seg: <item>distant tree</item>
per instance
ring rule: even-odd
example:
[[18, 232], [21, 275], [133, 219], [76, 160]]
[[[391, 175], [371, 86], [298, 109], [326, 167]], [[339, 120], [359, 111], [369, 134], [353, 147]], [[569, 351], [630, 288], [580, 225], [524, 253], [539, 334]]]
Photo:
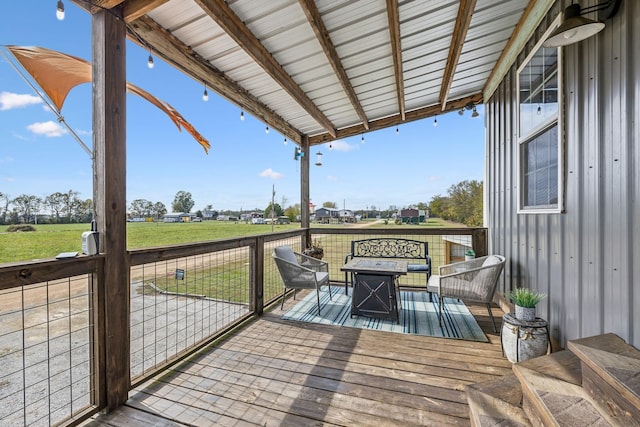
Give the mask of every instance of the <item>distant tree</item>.
[[163, 202], [157, 202], [153, 205], [152, 214], [155, 219], [158, 219], [162, 217], [167, 213], [167, 209]]
[[337, 208], [337, 204], [335, 202], [325, 201], [322, 206], [326, 208]]
[[301, 213], [299, 204], [295, 204], [295, 205], [289, 207], [285, 209], [284, 215], [292, 222], [296, 220], [297, 218]]
[[79, 192], [70, 190], [62, 196], [62, 211], [65, 215], [67, 224], [73, 221], [75, 210], [79, 205], [79, 200], [78, 198]]
[[44, 204], [49, 210], [51, 214], [54, 218], [54, 222], [58, 223], [60, 220], [60, 215], [64, 206], [65, 194], [60, 192], [55, 192], [45, 197]]
[[483, 182], [474, 180], [466, 180], [450, 186], [447, 197], [438, 195], [434, 196], [429, 204], [429, 208], [431, 215], [470, 226], [482, 226], [483, 218]]
[[23, 221], [28, 223], [31, 222], [35, 222], [35, 215], [40, 206], [43, 200], [38, 197], [33, 195], [23, 194], [13, 199], [12, 203], [17, 213], [18, 217], [22, 217]]
[[[273, 217], [276, 218], [280, 216], [284, 215], [284, 211], [281, 206], [277, 203], [273, 203]], [[272, 214], [272, 204], [270, 203], [264, 211], [264, 217], [267, 218], [271, 218]]]
[[0, 224], [6, 224], [8, 211], [11, 200], [8, 194], [0, 192]]
[[132, 201], [130, 205], [129, 211], [132, 217], [151, 217], [153, 210], [153, 204], [151, 201], [144, 199], [137, 199]]
[[176, 193], [174, 200], [172, 204], [172, 212], [185, 212], [189, 213], [195, 204], [192, 197], [191, 193], [186, 191], [181, 190]]

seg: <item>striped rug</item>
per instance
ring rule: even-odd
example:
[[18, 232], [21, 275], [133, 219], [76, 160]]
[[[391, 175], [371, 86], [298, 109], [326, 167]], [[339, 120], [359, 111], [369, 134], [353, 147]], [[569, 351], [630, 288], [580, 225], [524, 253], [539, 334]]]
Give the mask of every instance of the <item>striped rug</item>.
[[332, 300], [329, 299], [329, 293], [326, 287], [320, 291], [321, 315], [318, 315], [316, 296], [315, 292], [311, 292], [290, 310], [283, 315], [282, 319], [366, 329], [380, 330], [400, 333], [488, 342], [487, 338], [470, 312], [463, 302], [446, 298], [441, 327], [438, 318], [437, 295], [430, 303], [427, 292], [401, 291], [402, 307], [400, 314], [400, 323], [390, 320], [373, 318], [365, 316], [350, 316], [351, 296], [344, 295], [344, 287], [332, 286]]

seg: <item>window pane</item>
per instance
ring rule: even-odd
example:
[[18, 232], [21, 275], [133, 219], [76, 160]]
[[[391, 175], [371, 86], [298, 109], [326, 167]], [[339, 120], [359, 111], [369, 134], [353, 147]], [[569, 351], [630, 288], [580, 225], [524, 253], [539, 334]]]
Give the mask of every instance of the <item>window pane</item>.
[[558, 112], [558, 86], [557, 69], [558, 63], [557, 48], [547, 48], [541, 47], [519, 73], [519, 100], [520, 136], [525, 136], [550, 118], [557, 116]]
[[523, 186], [525, 193], [523, 199], [524, 207], [528, 207], [553, 208], [558, 206], [558, 129], [557, 124], [527, 142], [522, 144], [523, 166]]

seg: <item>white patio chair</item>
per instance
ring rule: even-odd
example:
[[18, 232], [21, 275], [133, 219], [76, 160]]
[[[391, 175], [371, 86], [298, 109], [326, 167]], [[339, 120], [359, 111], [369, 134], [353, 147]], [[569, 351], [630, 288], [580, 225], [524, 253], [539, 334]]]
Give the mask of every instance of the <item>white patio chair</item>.
[[442, 312], [444, 304], [444, 298], [454, 298], [464, 301], [485, 303], [496, 333], [497, 329], [490, 305], [497, 287], [498, 279], [503, 269], [505, 262], [505, 257], [498, 255], [489, 255], [471, 260], [440, 266], [438, 275], [433, 275], [429, 278], [427, 289], [430, 293], [438, 293], [438, 316], [442, 326]]
[[319, 294], [321, 286], [326, 285], [329, 287], [329, 295], [331, 300], [332, 298], [329, 282], [328, 263], [293, 251], [291, 247], [287, 246], [280, 246], [275, 248], [272, 255], [275, 261], [283, 281], [284, 288], [282, 298], [281, 309], [283, 309], [285, 296], [287, 289], [294, 289], [294, 298], [298, 289], [316, 289], [318, 309], [318, 314], [320, 314], [320, 298]]

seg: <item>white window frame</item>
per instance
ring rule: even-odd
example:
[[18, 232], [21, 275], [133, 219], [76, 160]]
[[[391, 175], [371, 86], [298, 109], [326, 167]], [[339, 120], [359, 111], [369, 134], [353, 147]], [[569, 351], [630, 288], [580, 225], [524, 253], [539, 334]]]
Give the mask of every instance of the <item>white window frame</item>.
[[[520, 74], [539, 50], [550, 33], [560, 24], [562, 16], [560, 14], [548, 29], [517, 70], [516, 78], [517, 92], [516, 124], [517, 146], [518, 209], [517, 214], [541, 214], [560, 213], [564, 212], [564, 190], [565, 186], [564, 175], [564, 106], [562, 49], [557, 47], [557, 78], [558, 90], [557, 99], [558, 107], [557, 116], [553, 116], [543, 121], [533, 128], [528, 130], [525, 134], [521, 134], [520, 111]], [[558, 187], [557, 202], [556, 206], [525, 206], [524, 202], [527, 190], [524, 185], [525, 181], [523, 174], [525, 170], [523, 151], [524, 144], [531, 142], [537, 137], [553, 127], [557, 125], [557, 133], [558, 137], [557, 146], [558, 153], [557, 178]]]

